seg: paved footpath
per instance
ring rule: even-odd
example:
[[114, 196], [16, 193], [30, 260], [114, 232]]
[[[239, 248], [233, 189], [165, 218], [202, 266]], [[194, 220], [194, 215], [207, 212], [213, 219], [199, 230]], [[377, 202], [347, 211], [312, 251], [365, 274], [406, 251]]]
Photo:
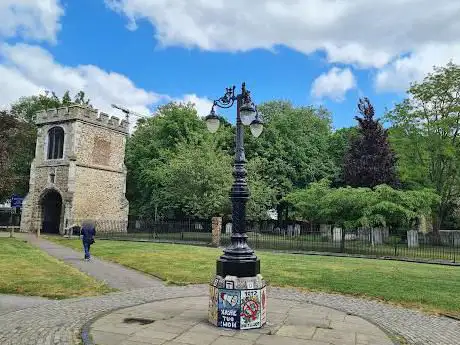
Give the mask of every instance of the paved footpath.
[[[82, 255], [70, 249], [59, 246], [40, 239], [38, 242], [30, 241], [59, 258], [63, 258], [67, 263], [87, 271], [95, 277], [106, 280], [108, 284], [119, 284], [126, 290], [102, 296], [54, 301], [44, 304], [0, 315], [0, 345], [77, 345], [81, 339], [81, 330], [84, 325], [108, 312], [118, 309], [173, 298], [196, 297], [206, 296], [208, 291], [206, 285], [181, 286], [166, 286], [155, 279], [125, 268], [99, 260], [88, 263], [78, 261], [74, 255]], [[273, 288], [269, 290], [269, 295], [281, 300], [287, 300], [305, 303], [310, 303], [331, 308], [360, 317], [377, 325], [387, 332], [404, 337], [410, 345], [460, 345], [460, 322], [444, 317], [431, 316], [416, 311], [393, 306], [375, 301], [346, 296], [322, 293], [302, 293], [292, 289]], [[127, 290], [129, 281], [122, 276], [126, 272], [134, 284], [144, 284], [147, 277], [149, 286], [139, 289]], [[99, 266], [99, 262], [110, 273], [91, 268], [92, 263]], [[138, 281], [134, 278], [134, 273], [143, 277]]]
[[207, 317], [208, 298], [206, 297], [184, 298], [155, 302], [116, 311], [100, 318], [90, 326], [90, 332], [95, 344], [108, 345], [197, 345], [353, 345], [395, 345], [390, 337], [376, 326], [356, 316], [351, 316], [333, 309], [314, 305], [310, 303], [304, 303], [270, 298], [267, 314], [267, 324], [262, 329], [257, 329], [240, 331], [215, 327], [208, 322]]
[[24, 309], [43, 304], [51, 302], [50, 300], [45, 298], [37, 297], [33, 297], [17, 295], [10, 295], [0, 294], [0, 315], [5, 314], [10, 312]]
[[79, 252], [67, 247], [65, 247], [30, 234], [17, 234], [22, 238], [51, 255], [75, 267], [93, 277], [104, 282], [111, 287], [120, 290], [126, 290], [163, 285], [163, 283], [158, 279], [135, 270], [113, 263], [97, 259], [93, 257], [91, 262], [87, 262], [83, 260], [83, 250]]

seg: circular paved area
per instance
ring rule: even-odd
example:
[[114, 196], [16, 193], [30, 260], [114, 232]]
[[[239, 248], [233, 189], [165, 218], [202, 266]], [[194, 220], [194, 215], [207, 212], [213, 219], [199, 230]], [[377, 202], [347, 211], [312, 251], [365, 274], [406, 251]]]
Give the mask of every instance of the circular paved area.
[[[81, 264], [81, 253], [26, 234], [26, 239], [52, 255], [100, 280], [104, 280], [111, 286], [125, 291], [98, 297], [72, 299], [57, 301], [41, 301], [37, 304], [25, 299], [13, 305], [2, 305], [5, 300], [0, 298], [0, 319], [0, 345], [81, 345], [81, 329], [92, 320], [114, 310], [167, 299], [208, 296], [208, 286], [167, 287], [162, 282], [122, 266], [96, 259], [90, 263]], [[358, 316], [380, 327], [390, 334], [402, 337], [411, 345], [460, 345], [460, 322], [445, 317], [431, 316], [419, 312], [382, 303], [353, 297], [323, 293], [302, 293], [293, 289], [271, 288], [268, 292], [269, 300], [274, 298], [301, 303], [310, 303], [339, 310], [351, 316]], [[273, 305], [267, 307], [274, 312]], [[130, 290], [136, 287], [140, 289]], [[16, 309], [23, 309], [10, 312]]]
[[329, 308], [315, 305], [310, 303], [273, 299], [269, 300], [267, 316], [268, 324], [262, 329], [240, 331], [218, 328], [208, 323], [207, 318], [208, 297], [186, 297], [155, 302], [116, 311], [100, 318], [91, 325], [90, 332], [94, 343], [100, 345], [254, 345], [276, 345], [280, 344], [299, 345], [390, 345], [394, 344], [384, 332], [374, 325], [360, 318]]
[[[208, 286], [197, 286], [175, 287], [158, 286], [109, 294], [104, 296], [56, 301], [30, 308], [0, 315], [0, 345], [69, 345], [80, 344], [82, 327], [91, 320], [100, 316], [104, 313], [118, 309], [172, 298], [189, 297], [200, 297], [207, 296]], [[377, 325], [389, 333], [404, 337], [408, 344], [421, 345], [460, 345], [460, 322], [444, 317], [430, 316], [419, 312], [374, 301], [345, 296], [322, 293], [303, 293], [289, 289], [271, 288], [268, 297], [305, 303], [308, 302], [336, 309], [349, 314], [361, 317]]]

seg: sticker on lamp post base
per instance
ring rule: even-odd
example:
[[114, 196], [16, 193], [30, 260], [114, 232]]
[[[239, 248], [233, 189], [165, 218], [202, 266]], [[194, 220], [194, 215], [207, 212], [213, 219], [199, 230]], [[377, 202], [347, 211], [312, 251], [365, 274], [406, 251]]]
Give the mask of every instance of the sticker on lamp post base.
[[262, 325], [266, 324], [267, 303], [267, 296], [266, 287], [264, 287], [261, 291], [261, 325], [264, 326]]
[[210, 288], [210, 297], [208, 309], [208, 318], [211, 324], [217, 326], [218, 320], [218, 290], [216, 287], [212, 286]]
[[219, 289], [218, 314], [218, 323], [219, 327], [234, 329], [240, 329], [240, 294], [238, 290], [233, 290]]
[[261, 294], [260, 290], [242, 290], [241, 293], [241, 303], [240, 326], [241, 329], [246, 329], [261, 328]]

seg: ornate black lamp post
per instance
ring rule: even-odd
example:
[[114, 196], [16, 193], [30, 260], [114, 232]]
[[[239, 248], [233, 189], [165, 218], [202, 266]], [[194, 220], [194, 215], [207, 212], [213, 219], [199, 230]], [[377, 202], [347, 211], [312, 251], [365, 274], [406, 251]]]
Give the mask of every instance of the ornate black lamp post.
[[[206, 123], [209, 131], [213, 133], [218, 130], [220, 123], [219, 118], [215, 112], [215, 107], [230, 108], [236, 101], [237, 107], [234, 172], [234, 181], [230, 193], [232, 204], [232, 227], [231, 244], [224, 250], [224, 254], [217, 260], [216, 269], [216, 278], [211, 284], [210, 322], [222, 327], [240, 329], [257, 328], [261, 327], [265, 322], [264, 315], [266, 296], [265, 283], [260, 275], [260, 261], [247, 243], [246, 226], [246, 203], [250, 195], [246, 179], [244, 140], [244, 125], [249, 125], [253, 135], [257, 137], [262, 133], [263, 123], [252, 100], [243, 82], [240, 94], [235, 95], [235, 86], [226, 89], [225, 95], [214, 101], [210, 114], [206, 118]], [[222, 309], [226, 304], [225, 298], [236, 303], [227, 305], [234, 311], [224, 311], [222, 316]], [[258, 320], [256, 315], [252, 315], [252, 313], [258, 313]], [[246, 319], [244, 317], [245, 313], [249, 313]], [[214, 310], [216, 315], [211, 315]]]
[[215, 107], [226, 108], [230, 108], [236, 101], [237, 107], [235, 153], [234, 170], [233, 174], [235, 179], [230, 192], [230, 196], [232, 203], [232, 229], [231, 244], [224, 250], [224, 254], [217, 261], [217, 267], [216, 271], [217, 275], [224, 277], [228, 275], [240, 277], [250, 277], [255, 276], [260, 273], [260, 261], [249, 246], [247, 242], [246, 227], [246, 203], [250, 195], [246, 179], [247, 172], [245, 168], [244, 133], [243, 125], [250, 125], [252, 134], [257, 138], [262, 132], [263, 128], [263, 124], [259, 117], [255, 105], [251, 102], [250, 93], [243, 82], [241, 93], [235, 96], [235, 86], [227, 88], [224, 96], [214, 101], [210, 114], [205, 118], [209, 132], [216, 132], [219, 126], [220, 122], [218, 117], [215, 113]]

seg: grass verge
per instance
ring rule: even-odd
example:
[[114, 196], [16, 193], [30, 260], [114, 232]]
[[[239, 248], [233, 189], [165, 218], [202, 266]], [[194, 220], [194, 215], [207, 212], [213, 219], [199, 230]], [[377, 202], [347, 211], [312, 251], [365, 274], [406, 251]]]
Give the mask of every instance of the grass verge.
[[50, 256], [39, 249], [23, 241], [16, 239], [4, 238], [0, 238], [0, 293], [11, 294], [16, 294], [45, 297], [59, 299], [72, 297], [95, 296], [114, 291], [102, 282], [99, 282], [76, 269]]
[[[262, 274], [272, 286], [299, 288], [314, 291], [338, 293], [371, 298], [432, 312], [457, 312], [460, 308], [460, 300], [457, 295], [460, 290], [460, 267], [443, 266], [393, 261], [338, 257], [315, 256], [271, 253], [259, 251], [257, 255], [261, 258]], [[215, 261], [222, 251], [217, 249], [187, 245], [100, 240], [90, 249], [94, 255], [156, 276], [168, 282], [178, 284], [205, 283], [209, 282], [215, 270]], [[81, 241], [49, 237], [52, 241], [81, 251]]]

